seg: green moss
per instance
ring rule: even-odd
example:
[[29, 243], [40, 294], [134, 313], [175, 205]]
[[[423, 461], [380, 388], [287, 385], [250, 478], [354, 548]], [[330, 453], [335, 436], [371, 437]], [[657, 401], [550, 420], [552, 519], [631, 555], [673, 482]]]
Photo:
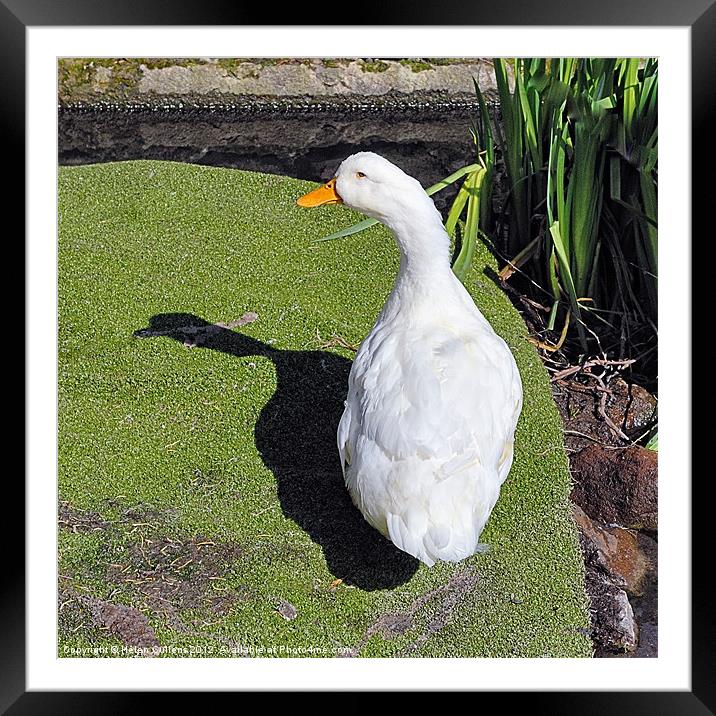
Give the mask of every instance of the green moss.
[[477, 58], [420, 58], [434, 66], [444, 66], [464, 64], [469, 64], [475, 62]]
[[73, 93], [85, 90], [90, 84], [94, 76], [94, 67], [90, 61], [73, 59], [60, 59], [58, 62], [58, 80], [59, 94], [60, 98], [67, 98], [71, 97]]
[[399, 61], [401, 65], [408, 67], [414, 72], [420, 72], [433, 69], [433, 65], [428, 61], [420, 59], [403, 59]]
[[267, 67], [273, 67], [283, 65], [308, 65], [312, 64], [313, 60], [306, 58], [244, 58], [220, 58], [211, 60], [211, 62], [225, 69], [235, 72], [240, 69], [242, 65], [249, 63], [256, 65], [262, 68]]
[[366, 72], [378, 73], [383, 72], [389, 69], [390, 65], [386, 62], [382, 60], [363, 60], [361, 64], [361, 71]]
[[[344, 649], [363, 656], [589, 656], [588, 621], [579, 547], [568, 507], [569, 477], [558, 418], [545, 371], [519, 316], [491, 277], [495, 262], [481, 246], [468, 285], [482, 311], [513, 349], [525, 386], [524, 410], [518, 427], [515, 464], [483, 537], [492, 550], [455, 565], [418, 566], [367, 526], [345, 495], [335, 449], [335, 428], [341, 412], [352, 353], [343, 349], [320, 350], [318, 338], [338, 334], [355, 344], [364, 338], [390, 289], [397, 266], [397, 250], [387, 231], [380, 225], [347, 240], [316, 245], [311, 241], [354, 222], [358, 217], [342, 206], [302, 211], [293, 202], [310, 184], [276, 176], [163, 162], [145, 161], [59, 169], [59, 491], [75, 510], [97, 512], [108, 524], [82, 535], [61, 530], [60, 572], [77, 591], [145, 609], [162, 646], [203, 648], [208, 656], [227, 655], [238, 648], [272, 656], [331, 656]], [[192, 540], [208, 541], [188, 578], [195, 601], [166, 595], [172, 608], [164, 611], [151, 604], [141, 583], [111, 581], [111, 564], [146, 572], [137, 555], [156, 539], [186, 545]], [[69, 627], [60, 632], [60, 646], [115, 642], [101, 630]], [[259, 318], [240, 327], [206, 330], [201, 325], [236, 321], [248, 311]], [[183, 563], [156, 559], [151, 569], [175, 569]], [[286, 602], [295, 608], [295, 619], [281, 615]], [[227, 558], [221, 545], [239, 545]]]
[[[61, 101], [96, 99], [98, 91], [106, 99], [122, 99], [130, 96], [141, 79], [144, 68], [151, 69], [158, 69], [175, 66], [190, 67], [207, 63], [205, 59], [193, 58], [59, 58], [58, 63], [58, 94]], [[103, 68], [110, 71], [99, 76], [98, 68]]]
[[[233, 74], [240, 75], [239, 70], [248, 60], [244, 58], [222, 58], [215, 60], [209, 60], [202, 58], [59, 58], [58, 63], [58, 94], [61, 102], [96, 99], [99, 93], [103, 99], [121, 100], [132, 97], [145, 71], [175, 67], [193, 67], [210, 64], [215, 64]], [[307, 64], [308, 60], [287, 60], [264, 58], [250, 61], [261, 66], [272, 66], [286, 62]], [[110, 71], [100, 75], [99, 68]]]
[[351, 60], [344, 58], [322, 58], [320, 61], [323, 66], [329, 68], [336, 68], [350, 64]]

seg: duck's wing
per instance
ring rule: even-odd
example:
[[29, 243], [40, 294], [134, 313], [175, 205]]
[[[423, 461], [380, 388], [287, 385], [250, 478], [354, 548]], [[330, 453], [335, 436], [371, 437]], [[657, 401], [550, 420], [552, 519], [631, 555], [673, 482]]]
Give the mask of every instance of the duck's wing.
[[358, 415], [351, 416], [362, 423], [362, 433], [374, 440], [393, 459], [415, 457], [441, 459], [444, 477], [459, 470], [474, 459], [496, 469], [508, 459], [505, 445], [511, 442], [522, 401], [521, 381], [512, 356], [505, 342], [491, 330], [456, 330], [434, 328], [424, 334], [388, 337], [378, 348], [366, 369], [357, 375], [351, 390], [354, 408], [359, 405]]
[[445, 430], [441, 429], [439, 433], [446, 437], [454, 449], [453, 456], [443, 469], [446, 475], [460, 470], [473, 453], [488, 472], [496, 471], [500, 484], [505, 480], [512, 464], [515, 428], [522, 408], [522, 384], [514, 359], [506, 343], [490, 329], [478, 333], [462, 334], [439, 342], [434, 348], [434, 363], [441, 387], [441, 398], [448, 412], [454, 416], [454, 423]]

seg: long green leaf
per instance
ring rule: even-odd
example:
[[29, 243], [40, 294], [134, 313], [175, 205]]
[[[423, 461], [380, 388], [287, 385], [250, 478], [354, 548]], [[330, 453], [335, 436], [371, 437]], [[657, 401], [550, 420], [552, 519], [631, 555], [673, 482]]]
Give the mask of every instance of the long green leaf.
[[569, 264], [568, 258], [562, 238], [558, 222], [554, 222], [549, 228], [559, 262], [560, 268], [560, 273], [571, 307], [574, 316], [575, 316], [579, 334], [583, 345], [586, 349], [586, 335], [581, 320], [581, 313], [577, 295]]
[[369, 218], [351, 226], [321, 238], [313, 240], [314, 243], [329, 241], [344, 238], [354, 234], [358, 233], [379, 223], [377, 219]]
[[445, 224], [446, 232], [452, 237], [454, 237], [455, 230], [459, 219], [469, 198], [468, 178], [463, 184], [453, 202]]
[[465, 184], [469, 197], [467, 203], [467, 215], [461, 249], [452, 267], [456, 276], [464, 283], [470, 269], [477, 240], [480, 214], [480, 190], [487, 171], [482, 167], [468, 175]]

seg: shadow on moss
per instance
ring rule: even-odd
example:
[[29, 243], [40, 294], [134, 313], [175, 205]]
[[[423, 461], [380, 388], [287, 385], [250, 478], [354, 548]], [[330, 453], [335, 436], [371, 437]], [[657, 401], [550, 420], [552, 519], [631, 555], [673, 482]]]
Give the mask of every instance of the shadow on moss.
[[141, 338], [168, 337], [187, 345], [215, 350], [238, 357], [258, 356], [270, 359], [276, 367], [277, 385], [275, 393], [262, 410], [254, 430], [255, 445], [265, 464], [277, 479], [278, 495], [284, 515], [298, 524], [323, 550], [328, 567], [336, 577], [367, 591], [393, 588], [408, 581], [419, 567], [418, 561], [395, 547], [367, 523], [351, 501], [344, 484], [336, 446], [336, 430], [343, 410], [351, 362], [331, 352], [280, 350], [248, 336], [208, 322], [192, 314], [169, 313], [152, 316], [148, 327], [135, 331], [134, 335]]

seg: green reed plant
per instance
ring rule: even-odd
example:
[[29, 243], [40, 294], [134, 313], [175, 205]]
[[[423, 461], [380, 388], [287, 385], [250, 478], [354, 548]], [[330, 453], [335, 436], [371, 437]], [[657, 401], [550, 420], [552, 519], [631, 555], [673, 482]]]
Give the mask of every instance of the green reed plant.
[[508, 188], [506, 214], [483, 225], [485, 230], [498, 233], [501, 226], [506, 229], [505, 253], [512, 258], [506, 274], [518, 266], [553, 296], [548, 328], [553, 328], [561, 306], [566, 308], [565, 320], [573, 314], [583, 349], [588, 349], [583, 313], [587, 312], [619, 333], [629, 332], [635, 322], [656, 329], [657, 233], [657, 109], [658, 69], [656, 60], [601, 58], [529, 59], [493, 60], [503, 122], [495, 124], [500, 155], [507, 175]]

